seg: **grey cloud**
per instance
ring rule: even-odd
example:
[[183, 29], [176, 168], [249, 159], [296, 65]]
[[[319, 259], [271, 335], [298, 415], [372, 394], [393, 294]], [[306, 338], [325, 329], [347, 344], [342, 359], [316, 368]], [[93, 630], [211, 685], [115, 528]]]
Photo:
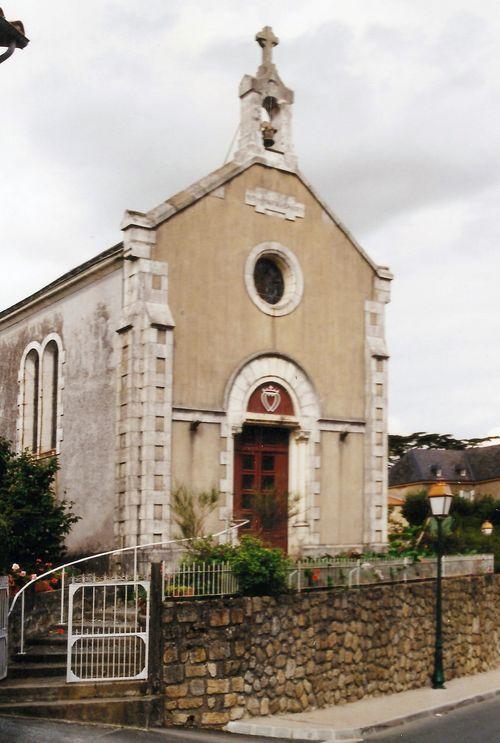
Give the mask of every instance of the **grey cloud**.
[[[396, 26], [388, 13], [369, 26], [334, 19], [315, 25], [314, 6], [302, 10], [304, 21], [293, 39], [274, 26], [282, 41], [275, 54], [283, 81], [296, 91], [294, 130], [299, 162], [306, 175], [376, 260], [390, 265], [396, 272], [389, 322], [391, 350], [391, 410], [412, 429], [434, 428], [471, 436], [498, 425], [497, 381], [500, 359], [497, 342], [498, 211], [500, 160], [500, 129], [498, 125], [498, 28], [479, 7], [465, 13], [451, 12], [435, 21], [426, 4], [407, 3], [412, 17]], [[124, 208], [148, 209], [221, 164], [238, 120], [237, 88], [242, 75], [256, 71], [260, 52], [252, 37], [266, 18], [266, 3], [256, 4], [255, 25], [240, 28], [237, 8], [230, 3], [198, 5], [152, 0], [142, 6], [122, 0], [101, 3], [53, 2], [48, 9], [28, 1], [24, 17], [32, 41], [29, 48], [2, 68], [2, 155], [9, 168], [9, 180], [0, 182], [4, 279], [0, 289], [0, 303], [8, 305], [120, 239], [119, 224]], [[206, 24], [215, 31], [197, 41], [196, 32]], [[450, 224], [436, 219], [436, 210], [449, 214]], [[232, 33], [227, 32], [227, 17], [233, 18]], [[219, 12], [226, 25], [219, 27]], [[188, 24], [190, 11], [196, 23]]]

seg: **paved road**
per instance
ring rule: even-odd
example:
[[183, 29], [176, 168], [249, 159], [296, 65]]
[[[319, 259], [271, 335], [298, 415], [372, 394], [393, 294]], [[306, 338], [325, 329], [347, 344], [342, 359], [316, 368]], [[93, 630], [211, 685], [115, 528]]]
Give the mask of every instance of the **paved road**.
[[[164, 730], [156, 732], [96, 725], [84, 725], [55, 721], [0, 717], [0, 741], [12, 743], [87, 743], [95, 741], [101, 743], [280, 743], [281, 739], [273, 738], [258, 738], [251, 736], [206, 731]], [[306, 741], [294, 741], [294, 743], [309, 743]]]
[[[12, 743], [87, 743], [95, 741], [101, 743], [279, 743], [282, 739], [268, 738], [204, 731], [169, 730], [149, 731], [43, 720], [0, 717], [0, 741]], [[500, 743], [500, 697], [493, 700], [470, 705], [458, 710], [429, 718], [365, 737], [366, 743]], [[296, 739], [293, 743], [302, 743]]]
[[391, 729], [387, 731], [365, 737], [363, 740], [377, 743], [500, 743], [500, 699], [496, 698], [492, 700], [469, 705], [457, 710]]

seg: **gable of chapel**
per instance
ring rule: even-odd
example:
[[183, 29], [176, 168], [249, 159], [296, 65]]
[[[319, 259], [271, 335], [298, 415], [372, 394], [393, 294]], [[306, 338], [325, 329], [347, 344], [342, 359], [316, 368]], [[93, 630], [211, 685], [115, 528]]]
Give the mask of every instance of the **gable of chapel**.
[[[256, 353], [272, 349], [296, 360], [314, 379], [324, 415], [359, 418], [364, 416], [364, 377], [363, 372], [365, 299], [373, 299], [373, 268], [329, 215], [297, 175], [256, 163], [220, 188], [198, 200], [158, 227], [153, 256], [169, 265], [169, 305], [176, 323], [174, 365], [174, 403], [221, 409], [226, 381], [243, 360]], [[301, 295], [294, 309], [280, 316], [268, 315], [252, 298], [245, 277], [253, 270], [248, 258], [255, 249], [266, 244], [290, 252], [295, 258], [303, 283]], [[271, 209], [280, 208], [281, 204], [297, 204], [302, 214], [287, 215]]]

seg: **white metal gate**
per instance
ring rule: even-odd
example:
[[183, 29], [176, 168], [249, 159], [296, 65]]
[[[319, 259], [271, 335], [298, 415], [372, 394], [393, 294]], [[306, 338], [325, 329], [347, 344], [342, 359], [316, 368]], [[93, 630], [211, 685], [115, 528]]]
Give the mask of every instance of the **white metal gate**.
[[67, 682], [135, 679], [146, 679], [148, 675], [148, 650], [150, 582], [142, 580], [96, 579], [69, 584], [68, 626]]
[[5, 678], [7, 674], [8, 654], [8, 619], [9, 601], [8, 576], [0, 576], [0, 679]]

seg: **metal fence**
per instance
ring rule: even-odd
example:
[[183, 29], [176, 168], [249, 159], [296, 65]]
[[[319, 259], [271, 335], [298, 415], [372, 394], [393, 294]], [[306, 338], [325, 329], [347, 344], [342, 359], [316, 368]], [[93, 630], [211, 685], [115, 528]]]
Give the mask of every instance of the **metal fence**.
[[[365, 584], [401, 582], [434, 578], [436, 574], [436, 558], [423, 558], [417, 562], [409, 558], [392, 558], [384, 556], [366, 560], [351, 560], [344, 558], [330, 558], [310, 559], [297, 562], [289, 575], [289, 588], [300, 591], [309, 589], [339, 586], [357, 586]], [[443, 577], [449, 577], [489, 573], [493, 573], [494, 555], [484, 555], [444, 556], [442, 563]]]
[[[41, 569], [43, 570], [14, 591], [8, 612], [9, 617], [19, 623], [19, 640], [17, 647], [20, 654], [25, 653], [25, 630], [31, 631], [30, 622], [30, 612], [26, 610], [26, 596], [37, 591], [58, 591], [60, 604], [60, 625], [68, 623], [68, 612], [70, 588], [75, 583], [82, 583], [131, 580], [136, 581], [148, 577], [151, 563], [167, 559], [177, 565], [186, 553], [186, 546], [193, 540], [188, 538], [166, 540], [120, 548], [77, 559], [53, 568], [47, 562]], [[221, 544], [232, 544], [236, 542], [238, 530], [248, 522], [240, 521], [210, 536]], [[51, 613], [47, 611], [47, 620], [51, 619]], [[221, 595], [219, 592], [207, 595]]]
[[149, 582], [140, 580], [110, 580], [73, 582], [69, 587], [67, 674], [67, 682], [88, 681], [104, 681], [147, 678], [148, 672], [149, 590]]
[[0, 680], [6, 677], [7, 673], [8, 651], [8, 613], [9, 599], [8, 592], [9, 588], [8, 583], [8, 576], [0, 576]]
[[494, 573], [494, 554], [483, 554], [481, 555], [453, 555], [443, 557], [443, 576], [449, 577], [472, 574]]
[[166, 562], [162, 562], [163, 574], [163, 600], [167, 597], [199, 597], [232, 595], [238, 593], [238, 582], [228, 563], [203, 563], [181, 564], [178, 568], [169, 570]]
[[[436, 577], [436, 558], [425, 558], [415, 563], [411, 558], [393, 558], [385, 556], [377, 556], [369, 560], [340, 557], [309, 558], [295, 562], [289, 570], [288, 581], [288, 588], [299, 592], [321, 588], [350, 587], [371, 584], [382, 584], [430, 579]], [[228, 563], [211, 564], [207, 563], [186, 563], [176, 567], [169, 567], [167, 562], [163, 562], [163, 598], [187, 598], [232, 595], [239, 593], [238, 582]], [[443, 556], [443, 576], [448, 577], [492, 573], [494, 561], [493, 555], [487, 555]]]

